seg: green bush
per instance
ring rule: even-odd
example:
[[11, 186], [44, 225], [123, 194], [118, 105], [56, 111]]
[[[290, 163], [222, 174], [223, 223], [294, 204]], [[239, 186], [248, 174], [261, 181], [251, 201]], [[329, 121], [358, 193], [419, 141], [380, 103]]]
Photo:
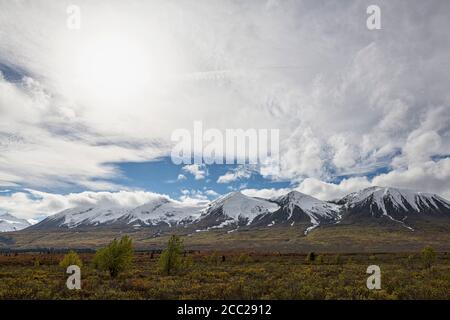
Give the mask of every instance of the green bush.
[[168, 246], [162, 253], [159, 260], [159, 266], [161, 271], [166, 275], [170, 275], [172, 271], [175, 271], [181, 267], [182, 261], [181, 254], [183, 250], [183, 242], [177, 235], [172, 235], [168, 242]]
[[319, 264], [323, 264], [324, 262], [324, 257], [321, 255], [319, 255], [316, 260], [316, 263]]
[[33, 262], [33, 264], [35, 268], [39, 268], [41, 264], [40, 260], [37, 258], [35, 258]]
[[422, 250], [421, 254], [422, 260], [426, 268], [430, 268], [436, 259], [436, 254], [434, 250], [430, 247], [426, 247]]
[[108, 246], [97, 251], [94, 257], [94, 266], [99, 270], [104, 271], [108, 271], [111, 277], [114, 278], [118, 276], [118, 274], [131, 266], [133, 258], [133, 252], [132, 239], [127, 236], [123, 236], [119, 242], [115, 238]]
[[77, 265], [78, 267], [82, 267], [83, 264], [81, 259], [75, 251], [70, 251], [70, 252], [66, 254], [62, 260], [60, 261], [59, 266], [65, 269], [66, 270], [69, 266], [73, 265]]

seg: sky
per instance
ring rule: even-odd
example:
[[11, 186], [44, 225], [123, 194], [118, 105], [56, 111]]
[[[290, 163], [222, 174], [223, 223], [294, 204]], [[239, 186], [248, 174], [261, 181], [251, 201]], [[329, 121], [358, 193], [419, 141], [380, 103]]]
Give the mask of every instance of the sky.
[[[450, 200], [450, 3], [446, 0], [344, 1], [210, 0], [156, 1], [0, 0], [0, 209], [22, 218], [39, 219], [76, 205], [105, 203], [127, 206], [140, 205], [160, 193], [180, 201], [208, 201], [228, 192], [239, 190], [250, 196], [273, 197], [294, 189], [325, 200], [331, 200], [372, 185], [399, 187], [436, 193]], [[262, 165], [222, 164], [174, 164], [171, 157], [173, 132], [182, 128], [192, 132], [195, 121], [201, 121], [204, 127], [224, 131], [228, 129], [256, 129], [279, 130], [279, 171], [269, 174]], [[367, 29], [367, 7], [372, 4], [379, 5], [381, 29]], [[73, 17], [78, 18], [79, 28], [73, 28]], [[79, 16], [73, 16], [73, 5], [79, 9]]]

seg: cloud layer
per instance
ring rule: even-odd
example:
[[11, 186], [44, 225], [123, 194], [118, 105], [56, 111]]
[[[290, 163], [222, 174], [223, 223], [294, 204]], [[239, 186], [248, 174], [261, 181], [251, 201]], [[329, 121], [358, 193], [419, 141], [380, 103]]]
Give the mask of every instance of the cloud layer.
[[[75, 186], [87, 190], [123, 190], [123, 186], [111, 184], [109, 180], [122, 174], [114, 163], [150, 161], [170, 154], [172, 130], [183, 128], [191, 129], [194, 121], [202, 120], [205, 128], [275, 128], [280, 129], [280, 173], [271, 179], [289, 181], [302, 192], [329, 199], [368, 185], [389, 185], [435, 192], [450, 198], [450, 57], [450, 3], [445, 0], [426, 2], [416, 0], [380, 1], [382, 30], [369, 31], [366, 27], [366, 8], [372, 1], [264, 1], [236, 2], [187, 1], [181, 2], [147, 1], [78, 1], [82, 15], [82, 28], [78, 31], [68, 30], [66, 25], [68, 1], [35, 0], [30, 6], [31, 1], [1, 1], [0, 66], [4, 71], [0, 81], [0, 186], [5, 187], [62, 190]], [[108, 39], [109, 47], [136, 47], [125, 60], [93, 70], [83, 57], [94, 48], [99, 39]], [[199, 166], [185, 167], [184, 173], [203, 181], [207, 172]], [[248, 173], [233, 170], [217, 181], [226, 182], [250, 177]], [[134, 90], [101, 90], [101, 88], [129, 88], [129, 84], [137, 84]], [[1, 208], [13, 208], [4, 202], [13, 200], [3, 198]], [[141, 69], [132, 64], [133, 58], [141, 63]], [[17, 204], [23, 203], [23, 195], [18, 194]], [[30, 207], [40, 211], [31, 198]]]

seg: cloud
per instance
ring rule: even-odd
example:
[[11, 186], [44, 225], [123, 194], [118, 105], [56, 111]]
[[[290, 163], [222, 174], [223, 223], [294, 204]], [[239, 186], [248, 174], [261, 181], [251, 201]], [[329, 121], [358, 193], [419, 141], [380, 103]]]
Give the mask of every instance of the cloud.
[[207, 196], [204, 192], [200, 190], [190, 189], [185, 189], [181, 190], [181, 195], [178, 199], [183, 202], [183, 203], [196, 205], [201, 204], [205, 204], [209, 201]]
[[177, 178], [178, 181], [186, 180], [187, 178], [185, 175], [181, 174], [179, 174]]
[[[280, 129], [280, 174], [271, 178], [296, 182], [304, 190], [328, 198], [370, 183], [381, 183], [425, 188], [448, 195], [450, 180], [439, 179], [450, 174], [445, 160], [435, 160], [450, 155], [450, 78], [448, 1], [426, 2], [418, 0], [381, 1], [383, 30], [370, 32], [365, 26], [366, 9], [370, 1], [352, 1], [327, 5], [314, 1], [254, 2], [249, 4], [236, 2], [203, 3], [201, 12], [190, 1], [170, 4], [163, 1], [137, 2], [132, 7], [119, 1], [81, 1], [82, 29], [75, 33], [66, 28], [66, 3], [41, 0], [30, 6], [20, 1], [2, 2], [0, 69], [18, 70], [19, 76], [12, 80], [6, 71], [0, 82], [0, 187], [65, 188], [76, 186], [92, 190], [117, 190], [123, 188], [108, 181], [122, 174], [114, 163], [148, 161], [170, 154], [172, 130], [192, 127], [194, 120], [202, 120], [206, 127], [222, 130], [230, 128]], [[126, 92], [127, 84], [136, 80], [124, 77], [127, 63], [103, 72], [81, 82], [79, 73], [90, 68], [80, 62], [99, 39], [110, 38], [112, 44], [132, 48], [137, 42], [147, 58], [143, 61], [152, 71], [146, 87]], [[393, 171], [374, 178], [349, 178], [338, 184], [329, 183], [339, 176], [373, 175], [381, 166]], [[200, 181], [206, 177], [205, 168], [191, 167], [189, 173]], [[232, 181], [237, 175], [230, 171], [220, 181]], [[92, 90], [112, 85], [118, 90]], [[417, 12], [422, 12], [424, 19], [417, 19]], [[130, 98], [124, 104], [123, 95]]]
[[450, 187], [448, 182], [450, 179], [450, 157], [436, 161], [429, 161], [422, 163], [409, 165], [409, 168], [393, 170], [388, 173], [375, 176], [372, 182], [373, 185], [391, 186], [412, 189], [419, 191], [436, 193], [447, 199], [450, 199]]
[[332, 183], [328, 183], [314, 178], [307, 178], [297, 187], [295, 189], [300, 192], [313, 196], [322, 200], [332, 200], [339, 199], [350, 193], [358, 191], [368, 187], [372, 185], [368, 179], [364, 177], [355, 177], [342, 180], [340, 183], [336, 184]]
[[213, 197], [218, 197], [220, 194], [213, 190], [207, 190], [203, 192], [208, 196]]
[[271, 189], [249, 189], [241, 191], [246, 195], [267, 198], [271, 198], [286, 194], [290, 191], [295, 190], [313, 196], [322, 200], [332, 200], [339, 199], [350, 193], [358, 191], [371, 186], [394, 187], [409, 189], [417, 191], [435, 193], [447, 199], [450, 199], [450, 187], [448, 183], [450, 176], [450, 158], [446, 158], [436, 161], [430, 161], [423, 163], [412, 165], [405, 169], [396, 169], [384, 174], [380, 174], [370, 179], [366, 177], [352, 177], [344, 179], [338, 183], [332, 183], [313, 178], [306, 178], [297, 186], [293, 188]]
[[[124, 142], [118, 143], [107, 143], [103, 137], [91, 132], [75, 119], [65, 118], [60, 109], [52, 104], [57, 102], [50, 98], [39, 85], [32, 80], [33, 86], [30, 90], [30, 79], [25, 79], [18, 84], [11, 84], [0, 78], [0, 149], [2, 156], [0, 160], [0, 186], [11, 186], [24, 185], [30, 187], [66, 187], [72, 185], [77, 185], [93, 190], [115, 190], [123, 188], [110, 183], [105, 180], [120, 176], [120, 171], [109, 163], [127, 161], [143, 161], [161, 154], [160, 146], [148, 144], [136, 145]], [[71, 125], [66, 124], [73, 121]]]
[[206, 174], [207, 176], [206, 166], [204, 165], [193, 164], [191, 165], [187, 165], [182, 167], [182, 170], [185, 172], [190, 174], [194, 176], [195, 180], [200, 180], [205, 179]]
[[297, 191], [317, 198], [323, 200], [332, 200], [339, 199], [348, 194], [368, 187], [372, 185], [370, 181], [363, 177], [359, 177], [346, 179], [337, 184], [330, 183], [314, 178], [308, 178], [304, 180], [297, 186], [290, 188], [283, 188], [277, 189], [273, 188], [253, 189], [247, 189], [240, 191], [249, 196], [270, 199], [276, 198], [287, 194], [292, 191]]
[[253, 197], [257, 197], [267, 199], [271, 199], [279, 197], [284, 195], [293, 190], [291, 189], [285, 188], [279, 189], [269, 188], [271, 189], [264, 188], [266, 189], [247, 189], [241, 190], [242, 193], [248, 196]]
[[229, 171], [223, 175], [218, 177], [217, 182], [221, 184], [225, 184], [233, 182], [244, 179], [246, 179], [250, 178], [252, 174], [252, 170], [247, 166], [238, 166], [237, 168], [232, 170], [233, 171]]
[[96, 205], [128, 208], [139, 206], [156, 198], [168, 196], [150, 192], [140, 191], [99, 192], [88, 191], [80, 193], [72, 193], [65, 195], [48, 193], [30, 189], [22, 192], [16, 192], [9, 195], [0, 195], [0, 209], [9, 212], [18, 217], [27, 219], [51, 215], [66, 209], [79, 206], [85, 206]]

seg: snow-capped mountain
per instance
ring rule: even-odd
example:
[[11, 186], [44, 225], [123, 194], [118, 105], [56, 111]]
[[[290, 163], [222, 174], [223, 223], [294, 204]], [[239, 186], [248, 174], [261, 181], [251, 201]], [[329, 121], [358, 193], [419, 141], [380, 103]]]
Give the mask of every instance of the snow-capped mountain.
[[145, 204], [135, 208], [112, 207], [96, 206], [86, 206], [71, 208], [49, 217], [32, 227], [34, 229], [59, 228], [68, 228], [104, 226], [111, 226], [115, 225], [120, 226], [136, 227], [145, 226], [154, 226], [164, 224], [169, 227], [181, 223], [187, 223], [193, 221], [199, 217], [204, 206], [186, 205], [169, 199], [165, 197], [159, 197]]
[[218, 228], [233, 224], [242, 225], [249, 225], [253, 223], [255, 219], [259, 219], [264, 216], [278, 210], [279, 206], [278, 204], [267, 200], [246, 196], [240, 192], [232, 192], [217, 199], [209, 204], [202, 215], [199, 219], [200, 225], [206, 225], [210, 228]]
[[178, 202], [172, 201], [166, 198], [163, 197], [147, 203], [132, 210], [123, 218], [130, 224], [135, 225], [152, 225], [167, 224], [169, 227], [174, 225], [191, 223], [199, 218], [205, 206], [203, 205], [188, 205]]
[[85, 226], [97, 226], [106, 224], [110, 224], [118, 220], [125, 215], [129, 213], [130, 209], [118, 207], [109, 207], [91, 205], [93, 206], [81, 206], [67, 209], [49, 217], [31, 227], [33, 229], [60, 228], [73, 228]]
[[16, 231], [24, 229], [32, 225], [27, 221], [28, 220], [18, 218], [8, 213], [0, 213], [0, 232], [5, 232]]
[[395, 222], [398, 222], [411, 229], [413, 229], [406, 224], [411, 220], [419, 219], [425, 217], [446, 217], [450, 218], [450, 202], [435, 194], [416, 192], [410, 190], [386, 187], [372, 187], [347, 195], [336, 203], [343, 205], [345, 220], [358, 220], [370, 217], [375, 218], [387, 218]]
[[272, 201], [276, 202], [280, 206], [279, 210], [265, 216], [260, 222], [268, 223], [269, 226], [279, 223], [288, 223], [292, 226], [296, 223], [305, 223], [311, 225], [305, 230], [305, 234], [322, 224], [326, 224], [335, 223], [339, 221], [341, 217], [340, 213], [341, 209], [341, 205], [326, 202], [297, 191], [293, 191]]
[[[207, 204], [187, 204], [162, 196], [135, 208], [111, 207], [96, 205], [71, 208], [49, 217], [28, 229], [39, 230], [65, 228], [99, 227], [108, 226], [123, 228], [133, 228], [156, 227], [161, 231], [180, 226], [198, 231], [221, 229], [230, 231], [242, 228], [255, 228], [279, 226], [291, 227], [295, 225], [303, 225], [305, 234], [319, 226], [342, 223], [365, 222], [376, 222], [400, 224], [406, 228], [413, 229], [410, 223], [418, 220], [438, 218], [450, 219], [450, 202], [437, 195], [387, 187], [372, 187], [348, 195], [337, 202], [326, 202], [296, 191], [291, 192], [278, 198], [264, 199], [247, 196], [239, 192], [233, 192], [223, 196]], [[5, 228], [0, 216], [0, 225], [4, 231], [19, 230], [20, 224], [13, 225], [16, 229]], [[12, 222], [11, 218], [3, 220]]]

